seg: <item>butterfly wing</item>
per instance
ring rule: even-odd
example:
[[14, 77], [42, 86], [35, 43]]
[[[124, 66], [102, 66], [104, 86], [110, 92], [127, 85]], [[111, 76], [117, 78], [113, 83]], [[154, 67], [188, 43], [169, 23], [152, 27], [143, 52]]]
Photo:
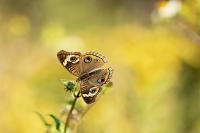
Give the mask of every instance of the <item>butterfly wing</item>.
[[97, 68], [99, 68], [103, 66], [107, 61], [105, 57], [105, 56], [102, 55], [96, 52], [88, 52], [83, 55], [81, 61], [82, 59], [81, 63], [82, 61], [82, 73], [86, 73]]
[[90, 72], [89, 75], [91, 75], [89, 79], [88, 78], [88, 82], [92, 84], [93, 85], [97, 86], [101, 86], [105, 84], [109, 83], [109, 82], [111, 78], [113, 73], [113, 69], [112, 68], [108, 68], [106, 69], [100, 69]]
[[112, 76], [113, 70], [110, 68], [106, 68], [108, 69], [99, 69], [89, 73], [90, 76], [91, 74], [91, 76], [87, 78], [82, 81], [80, 81], [80, 86], [81, 94], [84, 100], [87, 104], [91, 104], [91, 103], [95, 102], [95, 100], [97, 96], [101, 91], [101, 86], [108, 83], [110, 80]]
[[80, 52], [69, 52], [62, 50], [58, 52], [57, 55], [58, 58], [61, 63], [69, 72], [78, 77], [81, 73], [81, 56], [82, 56]]
[[86, 80], [82, 81], [80, 83], [80, 88], [81, 94], [83, 98], [84, 101], [88, 104], [94, 103], [98, 94], [100, 93], [101, 89], [101, 87], [95, 86], [91, 84]]

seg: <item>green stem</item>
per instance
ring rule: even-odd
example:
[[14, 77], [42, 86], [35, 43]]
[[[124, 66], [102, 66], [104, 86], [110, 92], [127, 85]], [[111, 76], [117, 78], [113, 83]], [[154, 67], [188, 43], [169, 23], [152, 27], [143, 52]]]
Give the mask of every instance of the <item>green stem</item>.
[[80, 90], [77, 94], [76, 96], [74, 93], [74, 97], [75, 97], [71, 107], [69, 111], [68, 115], [65, 122], [64, 133], [66, 133], [67, 129], [69, 126], [70, 120], [73, 110], [74, 110], [77, 99], [81, 96], [79, 96], [80, 94]]

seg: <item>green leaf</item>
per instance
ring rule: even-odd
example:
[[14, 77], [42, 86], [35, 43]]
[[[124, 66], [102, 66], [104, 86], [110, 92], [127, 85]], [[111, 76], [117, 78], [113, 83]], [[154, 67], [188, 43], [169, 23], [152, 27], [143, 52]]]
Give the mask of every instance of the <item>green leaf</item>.
[[37, 112], [35, 112], [39, 117], [43, 123], [46, 127], [51, 127], [51, 124], [49, 124], [41, 113]]
[[60, 132], [61, 131], [60, 126], [61, 128], [62, 121], [58, 118], [52, 114], [48, 115], [54, 120], [56, 127], [56, 129]]

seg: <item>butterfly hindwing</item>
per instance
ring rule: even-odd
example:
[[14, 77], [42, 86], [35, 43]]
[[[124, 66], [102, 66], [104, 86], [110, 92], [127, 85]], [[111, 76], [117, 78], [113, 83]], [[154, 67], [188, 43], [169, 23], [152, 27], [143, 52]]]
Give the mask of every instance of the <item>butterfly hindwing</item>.
[[95, 86], [91, 84], [86, 80], [80, 82], [80, 87], [81, 95], [85, 102], [88, 104], [94, 103], [98, 94], [100, 93], [101, 89], [101, 87]]
[[108, 83], [110, 80], [112, 76], [113, 71], [112, 68], [109, 68], [105, 69], [99, 69], [92, 72], [90, 73], [94, 73], [89, 75], [91, 75], [89, 79], [88, 77], [88, 82], [92, 84], [93, 85], [97, 86], [101, 86]]
[[106, 68], [108, 69], [99, 69], [89, 73], [90, 76], [87, 78], [81, 81], [80, 82], [80, 86], [81, 94], [84, 100], [87, 104], [90, 104], [94, 102], [97, 96], [100, 92], [101, 91], [101, 87], [105, 84], [106, 84], [110, 81], [113, 71], [111, 68]]
[[67, 52], [63, 50], [62, 50], [58, 52], [57, 55], [58, 58], [61, 63], [69, 72], [78, 77], [81, 73], [81, 53], [79, 52]]

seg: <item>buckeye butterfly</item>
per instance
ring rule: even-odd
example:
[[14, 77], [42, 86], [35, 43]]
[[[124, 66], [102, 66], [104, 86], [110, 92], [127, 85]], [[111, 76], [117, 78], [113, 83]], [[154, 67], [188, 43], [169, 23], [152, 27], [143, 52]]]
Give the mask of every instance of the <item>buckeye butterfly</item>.
[[107, 62], [106, 57], [96, 52], [87, 52], [84, 54], [79, 53], [81, 52], [69, 52], [62, 50], [57, 53], [57, 56], [62, 65], [72, 74], [77, 77], [77, 80], [76, 80], [80, 85], [80, 89], [81, 95], [86, 103], [89, 104], [94, 103], [97, 96], [101, 91], [101, 87], [105, 84], [109, 83], [113, 73], [113, 69], [111, 67], [103, 69], [104, 68], [100, 68]]

